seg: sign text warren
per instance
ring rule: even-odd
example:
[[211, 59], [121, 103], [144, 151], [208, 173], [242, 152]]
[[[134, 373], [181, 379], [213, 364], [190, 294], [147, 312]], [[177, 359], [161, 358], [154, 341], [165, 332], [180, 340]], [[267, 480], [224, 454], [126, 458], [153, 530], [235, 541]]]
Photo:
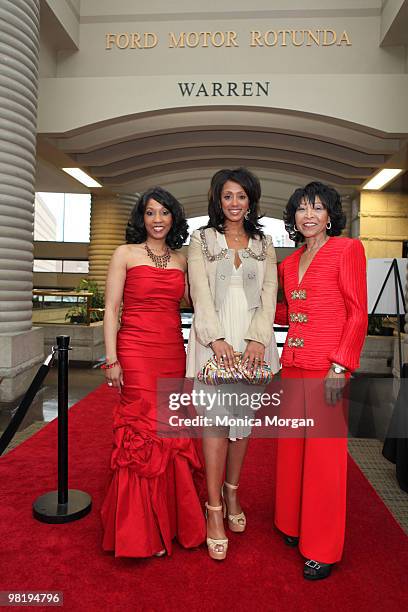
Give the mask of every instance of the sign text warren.
[[179, 89], [183, 97], [235, 97], [269, 96], [269, 91], [270, 81], [243, 81], [241, 82], [229, 81], [227, 82], [178, 82]]

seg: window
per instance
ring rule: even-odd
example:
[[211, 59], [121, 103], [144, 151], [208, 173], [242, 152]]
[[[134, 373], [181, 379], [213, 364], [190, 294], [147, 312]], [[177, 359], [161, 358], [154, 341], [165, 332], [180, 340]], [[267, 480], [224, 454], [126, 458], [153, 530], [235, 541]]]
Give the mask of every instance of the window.
[[87, 274], [89, 271], [89, 261], [69, 260], [63, 260], [63, 273], [74, 273]]
[[[261, 224], [265, 233], [272, 236], [274, 247], [294, 247], [295, 243], [290, 239], [288, 234], [286, 231], [283, 220], [271, 218], [272, 217], [263, 217], [260, 221]], [[208, 216], [201, 216], [188, 219], [189, 235], [196, 229], [206, 225], [208, 221]], [[188, 238], [186, 243], [189, 243], [190, 238]]]
[[295, 243], [290, 239], [285, 227], [283, 220], [269, 217], [263, 217], [260, 222], [263, 227], [266, 234], [271, 235], [273, 239], [273, 243], [275, 247], [295, 247]]
[[80, 260], [55, 260], [35, 259], [33, 269], [34, 272], [68, 273], [88, 274], [89, 269], [89, 261]]
[[35, 198], [34, 235], [34, 240], [39, 241], [78, 242], [89, 242], [90, 236], [90, 222], [91, 200], [90, 194], [71, 194], [59, 193], [37, 192]]
[[188, 244], [190, 241], [190, 237], [193, 232], [194, 231], [206, 225], [208, 221], [208, 217], [207, 215], [205, 216], [195, 217], [187, 219], [188, 225], [188, 229], [189, 235], [187, 239], [185, 244]]
[[41, 272], [62, 273], [62, 261], [57, 260], [34, 259], [33, 272]]

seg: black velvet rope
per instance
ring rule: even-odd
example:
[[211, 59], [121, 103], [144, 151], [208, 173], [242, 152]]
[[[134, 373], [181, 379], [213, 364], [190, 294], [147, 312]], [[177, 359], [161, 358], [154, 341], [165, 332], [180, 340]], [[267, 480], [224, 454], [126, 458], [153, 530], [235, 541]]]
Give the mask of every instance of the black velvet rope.
[[39, 369], [19, 405], [6, 429], [0, 437], [0, 456], [2, 455], [14, 436], [23, 420], [33, 400], [41, 386], [50, 369], [54, 355], [54, 350], [46, 359]]

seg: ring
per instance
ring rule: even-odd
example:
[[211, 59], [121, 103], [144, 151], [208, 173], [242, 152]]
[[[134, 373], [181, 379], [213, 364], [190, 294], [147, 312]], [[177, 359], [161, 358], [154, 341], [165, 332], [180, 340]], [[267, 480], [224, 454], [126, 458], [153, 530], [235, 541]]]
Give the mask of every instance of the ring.
[[228, 355], [224, 354], [223, 353], [222, 358], [226, 358], [227, 356]]
[[109, 381], [108, 383], [107, 381], [107, 384], [110, 388], [113, 384], [113, 383]]

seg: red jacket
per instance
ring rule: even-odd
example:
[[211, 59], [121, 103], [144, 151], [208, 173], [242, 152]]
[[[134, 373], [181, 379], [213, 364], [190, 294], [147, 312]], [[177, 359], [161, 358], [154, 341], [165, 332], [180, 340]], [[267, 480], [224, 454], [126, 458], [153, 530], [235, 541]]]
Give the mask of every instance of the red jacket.
[[277, 305], [275, 323], [283, 325], [289, 324], [289, 330], [282, 354], [282, 365], [315, 370], [328, 370], [332, 362], [342, 365], [351, 371], [359, 367], [359, 359], [367, 331], [367, 307], [366, 262], [364, 248], [359, 240], [341, 237], [331, 237], [318, 251], [299, 285], [298, 278], [299, 260], [306, 246], [304, 246], [285, 259], [279, 266], [280, 282], [284, 292], [284, 302]]

